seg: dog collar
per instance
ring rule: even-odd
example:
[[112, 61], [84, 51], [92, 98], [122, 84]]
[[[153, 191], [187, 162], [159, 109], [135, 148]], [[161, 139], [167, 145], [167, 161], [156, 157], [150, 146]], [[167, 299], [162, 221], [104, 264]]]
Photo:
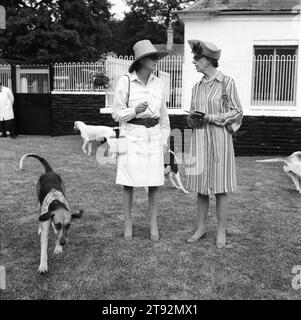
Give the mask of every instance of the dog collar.
[[66, 206], [67, 210], [69, 210], [69, 206], [67, 201], [63, 193], [53, 188], [52, 188], [47, 195], [44, 200], [42, 204], [41, 209], [40, 215], [42, 215], [48, 212], [49, 210], [49, 205], [55, 200], [57, 200], [64, 204]]

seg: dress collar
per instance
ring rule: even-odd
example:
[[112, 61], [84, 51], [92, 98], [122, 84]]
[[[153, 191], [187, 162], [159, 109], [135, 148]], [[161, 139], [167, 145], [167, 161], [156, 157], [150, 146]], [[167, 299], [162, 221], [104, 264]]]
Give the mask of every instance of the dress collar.
[[[131, 72], [133, 73], [128, 73], [130, 80], [131, 81], [133, 81], [138, 80], [136, 81], [141, 82], [138, 77], [136, 71]], [[153, 79], [154, 79], [155, 76], [154, 73], [151, 73], [150, 75], [147, 83], [148, 83]]]
[[210, 79], [205, 79], [203, 75], [203, 77], [201, 81], [204, 83], [208, 83], [214, 80], [216, 80], [220, 82], [224, 81], [223, 80], [223, 75], [221, 71], [217, 71], [217, 73]]

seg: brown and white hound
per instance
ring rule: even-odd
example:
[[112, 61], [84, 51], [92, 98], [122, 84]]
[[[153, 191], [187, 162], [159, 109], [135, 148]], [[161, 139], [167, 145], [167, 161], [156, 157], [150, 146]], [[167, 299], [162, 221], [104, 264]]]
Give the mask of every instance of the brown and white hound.
[[56, 245], [54, 250], [54, 254], [60, 254], [62, 251], [62, 247], [66, 244], [68, 231], [74, 218], [80, 218], [84, 212], [80, 209], [78, 213], [72, 213], [70, 212], [68, 203], [65, 196], [65, 188], [61, 177], [56, 173], [53, 170], [47, 161], [43, 158], [35, 154], [24, 154], [20, 161], [20, 168], [22, 171], [25, 158], [30, 157], [38, 159], [44, 167], [45, 173], [41, 175], [37, 182], [36, 187], [37, 196], [41, 209], [39, 219], [39, 233], [41, 237], [41, 253], [39, 271], [42, 275], [48, 272], [48, 257], [47, 253], [48, 245], [48, 238], [50, 226], [51, 224], [56, 235]]

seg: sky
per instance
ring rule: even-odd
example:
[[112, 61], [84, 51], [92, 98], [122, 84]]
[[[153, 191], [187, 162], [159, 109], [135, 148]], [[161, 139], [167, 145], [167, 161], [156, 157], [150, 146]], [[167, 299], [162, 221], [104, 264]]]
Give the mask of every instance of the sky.
[[128, 6], [126, 4], [125, 0], [109, 0], [109, 1], [112, 5], [111, 12], [117, 15], [114, 16], [118, 19], [122, 19], [124, 16], [123, 12], [129, 10]]

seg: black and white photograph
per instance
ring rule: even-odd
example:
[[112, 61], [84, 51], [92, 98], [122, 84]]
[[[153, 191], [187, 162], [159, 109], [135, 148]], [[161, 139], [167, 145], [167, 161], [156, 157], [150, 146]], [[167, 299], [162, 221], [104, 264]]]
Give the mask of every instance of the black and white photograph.
[[0, 300], [55, 300], [98, 301], [96, 318], [125, 319], [137, 317], [202, 316], [202, 302], [212, 300], [301, 300], [301, 62], [301, 0], [0, 0]]

